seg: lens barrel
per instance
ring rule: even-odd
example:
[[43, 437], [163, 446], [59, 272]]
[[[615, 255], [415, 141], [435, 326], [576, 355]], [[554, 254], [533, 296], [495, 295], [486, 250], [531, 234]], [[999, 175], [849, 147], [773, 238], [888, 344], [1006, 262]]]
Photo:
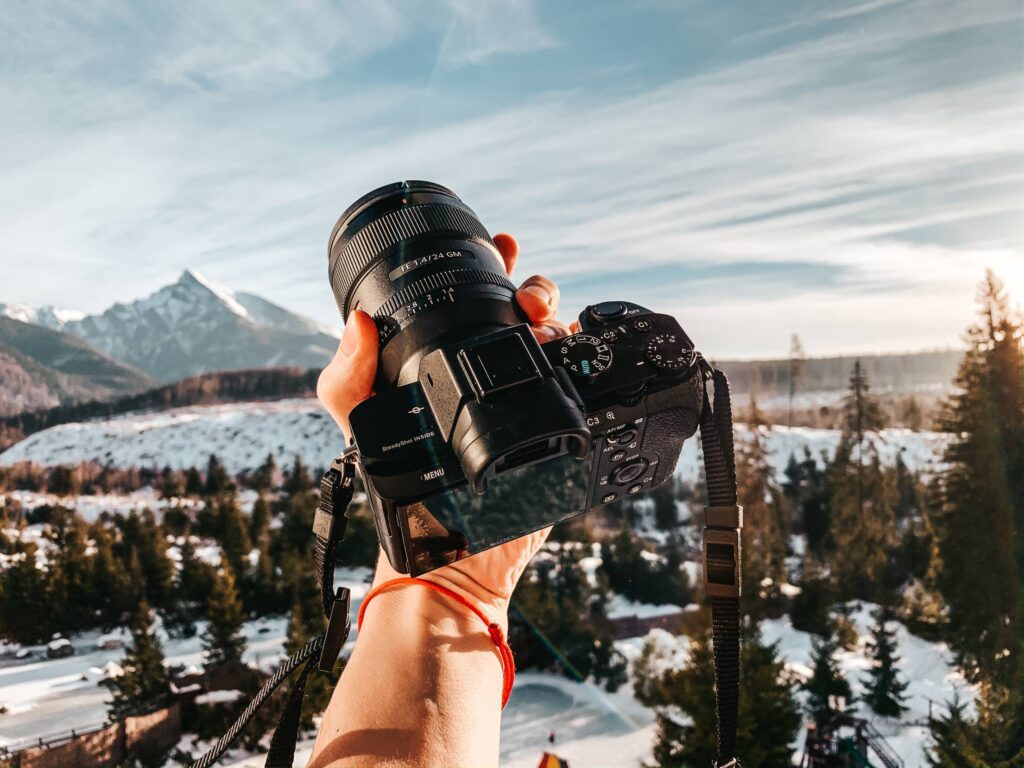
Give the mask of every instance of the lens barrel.
[[340, 312], [345, 320], [356, 307], [370, 314], [378, 326], [381, 349], [377, 389], [403, 385], [416, 379], [419, 359], [436, 346], [469, 338], [524, 321], [514, 299], [515, 287], [508, 278], [503, 261], [489, 234], [471, 209], [449, 189], [428, 181], [404, 181], [381, 187], [360, 198], [343, 213], [333, 230], [329, 241], [329, 278]]

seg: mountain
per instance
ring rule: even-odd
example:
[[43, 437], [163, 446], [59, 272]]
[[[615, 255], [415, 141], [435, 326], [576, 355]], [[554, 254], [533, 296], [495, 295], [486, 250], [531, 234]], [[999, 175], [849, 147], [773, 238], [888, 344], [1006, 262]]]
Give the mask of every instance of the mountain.
[[143, 373], [102, 354], [77, 337], [0, 314], [0, 416], [88, 400], [106, 399], [140, 391], [152, 386], [153, 381]]
[[[331, 357], [337, 346], [337, 337], [328, 329], [252, 294], [236, 293], [217, 285], [191, 270], [186, 270], [177, 281], [144, 298], [128, 303], [117, 303], [101, 314], [75, 317], [64, 311], [56, 317], [63, 318], [62, 330], [79, 337], [107, 355], [141, 370], [161, 383], [212, 371], [289, 366], [304, 368], [322, 367]], [[39, 309], [36, 322], [50, 322], [50, 314]]]
[[37, 308], [24, 304], [9, 304], [0, 302], [0, 317], [6, 317], [26, 323], [43, 326], [52, 330], [61, 330], [68, 322], [80, 320], [85, 317], [85, 313], [77, 310], [47, 306]]

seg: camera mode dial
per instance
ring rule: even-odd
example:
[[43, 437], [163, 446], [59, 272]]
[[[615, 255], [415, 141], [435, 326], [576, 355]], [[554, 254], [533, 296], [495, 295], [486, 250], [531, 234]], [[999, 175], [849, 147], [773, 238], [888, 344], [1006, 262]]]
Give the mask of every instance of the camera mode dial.
[[577, 334], [563, 338], [559, 350], [562, 364], [572, 373], [579, 377], [587, 379], [596, 377], [610, 368], [612, 361], [612, 351], [608, 343], [601, 339], [587, 334]]
[[684, 370], [693, 365], [695, 358], [695, 351], [685, 340], [680, 338], [675, 333], [662, 333], [651, 338], [645, 348], [645, 357], [652, 364], [660, 369], [671, 370]]

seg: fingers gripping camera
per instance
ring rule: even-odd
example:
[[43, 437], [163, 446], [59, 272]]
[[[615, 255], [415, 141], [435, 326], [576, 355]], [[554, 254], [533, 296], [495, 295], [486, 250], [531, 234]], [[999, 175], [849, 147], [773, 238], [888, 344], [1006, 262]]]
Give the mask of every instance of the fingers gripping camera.
[[674, 319], [625, 302], [606, 302], [589, 307], [580, 317], [580, 333], [540, 345], [525, 323], [498, 249], [474, 211], [451, 190], [430, 181], [409, 180], [383, 186], [354, 201], [338, 219], [328, 242], [328, 276], [343, 319], [358, 307], [375, 318], [381, 347], [374, 395], [348, 415], [381, 544], [395, 570], [418, 575], [662, 482], [674, 468], [683, 441], [696, 431], [703, 401], [702, 375], [692, 343]]
[[579, 317], [580, 332], [540, 345], [524, 323], [436, 348], [420, 359], [418, 380], [388, 390], [358, 405], [349, 418], [381, 544], [395, 570], [417, 575], [616, 500], [651, 489], [667, 479], [675, 467], [683, 442], [697, 430], [702, 407], [704, 375], [692, 342], [672, 316], [656, 314], [634, 304], [615, 301], [589, 306]]

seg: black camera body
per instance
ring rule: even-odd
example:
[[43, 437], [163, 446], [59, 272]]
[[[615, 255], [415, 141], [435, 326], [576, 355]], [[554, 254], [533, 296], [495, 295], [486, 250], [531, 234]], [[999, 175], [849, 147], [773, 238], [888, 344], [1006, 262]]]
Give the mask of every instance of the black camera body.
[[589, 510], [659, 485], [674, 471], [683, 442], [697, 430], [703, 404], [704, 372], [694, 345], [675, 319], [627, 302], [613, 301], [589, 306], [579, 317], [580, 332], [539, 344], [527, 324], [518, 324], [435, 348], [420, 359], [418, 380], [386, 390], [358, 405], [349, 416], [361, 473], [382, 546], [396, 571], [418, 575]]

